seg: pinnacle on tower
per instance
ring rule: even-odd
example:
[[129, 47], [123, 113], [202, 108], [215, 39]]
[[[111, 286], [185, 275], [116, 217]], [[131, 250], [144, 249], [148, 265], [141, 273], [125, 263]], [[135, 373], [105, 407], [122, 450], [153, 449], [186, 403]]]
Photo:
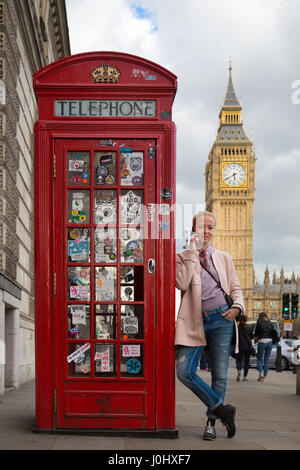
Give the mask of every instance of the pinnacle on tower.
[[230, 60], [229, 72], [229, 76], [227, 89], [224, 101], [223, 106], [236, 106], [240, 107], [241, 106], [238, 100], [233, 86], [232, 75], [231, 70], [232, 72], [231, 62]]

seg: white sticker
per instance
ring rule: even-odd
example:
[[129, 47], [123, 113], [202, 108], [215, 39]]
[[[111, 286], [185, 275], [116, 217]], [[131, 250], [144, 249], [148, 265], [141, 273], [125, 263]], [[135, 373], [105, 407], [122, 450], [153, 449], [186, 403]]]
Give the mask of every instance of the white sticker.
[[89, 294], [89, 290], [88, 286], [70, 286], [70, 299], [80, 299], [84, 300], [88, 298]]
[[82, 358], [82, 355], [84, 358], [84, 353], [88, 350], [90, 349], [90, 343], [85, 343], [84, 345], [79, 348], [67, 357], [68, 364], [69, 363], [73, 361], [76, 362], [81, 362]]
[[69, 163], [69, 171], [83, 171], [84, 165], [84, 160], [70, 160]]
[[82, 324], [86, 325], [86, 311], [85, 306], [71, 306], [72, 322], [74, 324]]
[[100, 359], [100, 366], [101, 372], [108, 372], [110, 371], [109, 364], [109, 349], [106, 350], [102, 352], [96, 352], [95, 355], [95, 361], [99, 361]]
[[137, 334], [138, 332], [138, 318], [135, 316], [129, 316], [124, 318], [123, 329], [124, 334]]
[[122, 354], [123, 357], [140, 357], [140, 345], [133, 344], [135, 345], [123, 345]]

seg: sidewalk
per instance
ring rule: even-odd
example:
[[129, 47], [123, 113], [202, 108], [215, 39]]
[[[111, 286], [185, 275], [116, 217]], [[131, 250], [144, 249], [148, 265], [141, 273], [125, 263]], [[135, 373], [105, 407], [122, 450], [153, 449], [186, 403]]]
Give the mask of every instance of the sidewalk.
[[[34, 382], [21, 386], [18, 390], [7, 391], [4, 395], [0, 395], [0, 450], [115, 450], [258, 450], [300, 450], [300, 396], [296, 394], [296, 376], [290, 371], [284, 371], [280, 373], [270, 370], [268, 377], [264, 383], [257, 382], [257, 371], [252, 368], [249, 372], [249, 382], [236, 382], [236, 371], [231, 361], [228, 378], [227, 398], [226, 402], [231, 402], [237, 406], [236, 422], [237, 426], [237, 435], [232, 439], [228, 439], [225, 428], [219, 422], [216, 428], [217, 438], [214, 442], [203, 441], [202, 434], [206, 420], [205, 415], [205, 408], [193, 394], [177, 381], [176, 426], [180, 437], [176, 440], [145, 438], [90, 436], [78, 435], [40, 434], [33, 433], [35, 409], [34, 398]], [[209, 373], [204, 371], [200, 373], [209, 380]]]

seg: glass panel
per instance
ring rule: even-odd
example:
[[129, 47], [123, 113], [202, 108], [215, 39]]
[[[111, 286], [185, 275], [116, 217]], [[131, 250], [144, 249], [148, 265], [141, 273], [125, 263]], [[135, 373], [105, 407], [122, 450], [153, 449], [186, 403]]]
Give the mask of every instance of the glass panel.
[[86, 228], [75, 228], [71, 229], [68, 229], [68, 262], [90, 262], [90, 229]]
[[128, 376], [126, 377], [132, 376], [136, 377], [139, 376], [143, 376], [143, 344], [122, 344], [121, 347], [121, 376]]
[[106, 344], [100, 343], [102, 344], [95, 344], [95, 354], [94, 358], [95, 362], [95, 376], [116, 376], [116, 346], [113, 344]]
[[70, 185], [85, 185], [90, 184], [90, 153], [83, 151], [69, 151], [67, 155], [67, 183]]
[[134, 224], [138, 225], [143, 223], [144, 214], [143, 209], [143, 190], [127, 190], [129, 191], [122, 190], [121, 193], [121, 223], [126, 224]]
[[143, 251], [144, 247], [143, 240], [143, 229], [128, 228], [124, 228], [120, 230], [120, 238], [121, 258], [121, 262], [130, 263], [143, 263]]
[[117, 299], [116, 279], [117, 271], [117, 267], [95, 267], [95, 301], [109, 301]]
[[121, 339], [125, 340], [130, 339], [143, 339], [144, 335], [144, 322], [143, 305], [121, 305]]
[[68, 300], [72, 300], [89, 301], [90, 299], [90, 268], [86, 267], [74, 266], [70, 266], [72, 267], [68, 267]]
[[90, 192], [87, 190], [68, 190], [68, 223], [86, 224], [90, 224]]
[[117, 248], [116, 229], [112, 228], [104, 227], [106, 228], [99, 228], [95, 229], [95, 263], [117, 263]]
[[120, 148], [120, 169], [121, 185], [136, 186], [143, 185], [143, 152], [132, 152], [132, 148]]
[[115, 190], [95, 190], [94, 213], [94, 220], [96, 224], [112, 224], [116, 223], [117, 194]]
[[143, 266], [121, 266], [120, 270], [121, 280], [121, 301], [144, 301], [144, 285]]
[[68, 337], [75, 339], [90, 339], [90, 306], [84, 305], [68, 305]]
[[117, 305], [103, 304], [101, 305], [96, 305], [95, 320], [95, 339], [116, 339], [116, 332], [117, 310]]
[[116, 152], [111, 152], [108, 151], [104, 152], [95, 152], [94, 164], [95, 174], [95, 185], [116, 184]]
[[68, 346], [68, 354], [67, 358], [68, 364], [68, 376], [73, 377], [90, 376], [91, 367], [90, 364], [90, 343], [81, 344], [71, 343]]

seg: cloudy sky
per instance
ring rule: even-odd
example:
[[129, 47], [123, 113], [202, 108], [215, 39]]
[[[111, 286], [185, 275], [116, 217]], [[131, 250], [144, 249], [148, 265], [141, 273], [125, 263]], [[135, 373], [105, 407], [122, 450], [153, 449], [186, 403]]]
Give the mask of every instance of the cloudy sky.
[[272, 276], [274, 269], [278, 274], [282, 265], [288, 275], [294, 271], [300, 275], [300, 35], [300, 0], [157, 0], [66, 0], [72, 54], [98, 50], [126, 52], [144, 57], [158, 63], [176, 74], [178, 78], [178, 89], [173, 110], [173, 118], [177, 126], [177, 201], [182, 204], [204, 204], [204, 173], [209, 151], [215, 138], [218, 125], [218, 115], [227, 87], [229, 58], [232, 57], [232, 72], [235, 91], [243, 107], [244, 129], [249, 138], [253, 137], [256, 154], [256, 198], [254, 208], [254, 263], [257, 280], [262, 281], [267, 262]]

